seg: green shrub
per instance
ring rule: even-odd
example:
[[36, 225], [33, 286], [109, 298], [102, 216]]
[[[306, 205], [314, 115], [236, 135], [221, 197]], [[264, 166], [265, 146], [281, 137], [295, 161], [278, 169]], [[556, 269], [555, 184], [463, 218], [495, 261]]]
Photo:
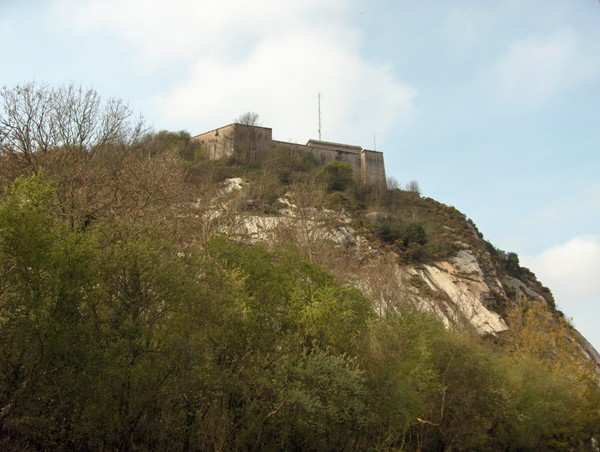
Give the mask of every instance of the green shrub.
[[402, 248], [406, 249], [412, 242], [422, 246], [427, 243], [427, 235], [425, 229], [421, 224], [412, 222], [406, 223], [401, 221], [385, 219], [376, 228], [376, 234], [384, 242], [392, 244], [400, 241], [402, 244]]
[[353, 181], [353, 170], [351, 165], [345, 162], [337, 161], [332, 161], [322, 169], [320, 175], [325, 184], [326, 188], [329, 192], [340, 191], [344, 191], [352, 185]]
[[302, 155], [300, 159], [299, 166], [299, 170], [306, 172], [309, 172], [320, 166], [319, 162], [312, 152], [307, 152]]
[[290, 168], [282, 168], [278, 173], [278, 178], [281, 183], [285, 185], [289, 185], [291, 182], [291, 177], [294, 171]]

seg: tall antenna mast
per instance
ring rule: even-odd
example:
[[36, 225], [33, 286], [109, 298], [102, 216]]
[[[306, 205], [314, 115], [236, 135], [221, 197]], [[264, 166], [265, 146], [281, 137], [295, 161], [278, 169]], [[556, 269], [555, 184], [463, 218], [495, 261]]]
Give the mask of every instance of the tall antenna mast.
[[321, 141], [321, 94], [319, 90], [318, 92], [318, 133], [319, 141]]

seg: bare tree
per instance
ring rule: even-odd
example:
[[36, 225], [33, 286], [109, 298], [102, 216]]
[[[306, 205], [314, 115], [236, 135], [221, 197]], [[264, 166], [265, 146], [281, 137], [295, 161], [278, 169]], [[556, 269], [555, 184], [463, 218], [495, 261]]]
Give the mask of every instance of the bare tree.
[[390, 190], [394, 190], [399, 189], [399, 183], [397, 179], [395, 177], [391, 176], [387, 178], [387, 189]]
[[419, 196], [421, 192], [419, 184], [416, 180], [410, 180], [406, 185], [406, 191], [412, 192], [418, 194]]
[[13, 89], [3, 88], [0, 94], [0, 181], [4, 184], [23, 174], [36, 173], [40, 170], [57, 183], [57, 193], [61, 215], [74, 227], [84, 224], [90, 218], [110, 217], [116, 215], [166, 215], [171, 212], [166, 207], [182, 194], [182, 169], [176, 152], [151, 153], [142, 139], [145, 131], [143, 120], [133, 118], [133, 113], [123, 101], [112, 99], [103, 102], [98, 92], [71, 86], [56, 88], [30, 83]]
[[123, 101], [114, 99], [103, 102], [99, 94], [92, 89], [86, 90], [73, 85], [57, 88], [52, 88], [44, 84], [29, 83], [24, 85], [18, 85], [11, 89], [4, 86], [0, 92], [0, 155], [19, 159], [30, 171], [37, 172], [41, 155], [62, 148], [72, 151], [83, 151], [90, 153], [102, 146], [119, 143], [130, 144], [140, 139], [144, 131], [143, 120], [133, 120], [133, 113]]
[[257, 113], [248, 111], [242, 114], [236, 118], [234, 122], [238, 124], [253, 126], [260, 126], [259, 116]]
[[35, 171], [37, 170], [34, 154], [39, 151], [47, 151], [52, 140], [51, 125], [51, 111], [47, 86], [36, 87], [32, 83], [24, 86], [17, 86], [11, 90], [4, 87], [1, 92], [0, 131], [0, 155], [17, 155], [29, 166]]

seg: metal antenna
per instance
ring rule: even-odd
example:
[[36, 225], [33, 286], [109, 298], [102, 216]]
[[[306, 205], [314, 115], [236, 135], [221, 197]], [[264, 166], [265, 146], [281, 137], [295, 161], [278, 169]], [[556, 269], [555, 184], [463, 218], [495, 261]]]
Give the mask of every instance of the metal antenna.
[[319, 141], [321, 141], [321, 94], [319, 90], [318, 92], [318, 133]]

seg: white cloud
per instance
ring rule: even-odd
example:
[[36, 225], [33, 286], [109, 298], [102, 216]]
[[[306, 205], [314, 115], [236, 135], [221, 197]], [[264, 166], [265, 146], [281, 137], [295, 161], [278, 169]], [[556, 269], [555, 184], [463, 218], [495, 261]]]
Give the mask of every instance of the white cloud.
[[361, 35], [343, 23], [347, 1], [297, 0], [293, 1], [263, 0], [252, 2], [228, 0], [177, 1], [104, 0], [74, 1], [60, 0], [56, 9], [61, 15], [75, 21], [81, 33], [98, 32], [109, 33], [125, 45], [131, 46], [133, 54], [150, 70], [160, 71], [162, 66], [177, 66], [177, 77], [155, 94], [150, 104], [164, 123], [160, 127], [189, 129], [192, 133], [227, 123], [244, 111], [250, 110], [258, 112], [265, 126], [273, 127], [275, 138], [302, 141], [317, 135], [317, 90], [323, 93], [322, 110], [324, 139], [350, 142], [368, 147], [375, 131], [382, 136], [393, 127], [405, 125], [414, 114], [415, 89], [395, 78], [389, 68], [384, 65], [367, 61], [360, 56]]
[[[326, 17], [334, 19], [341, 15], [342, 1], [331, 0], [321, 4], [315, 0], [283, 2], [276, 0], [257, 0], [253, 2], [236, 0], [55, 0], [55, 14], [84, 32], [97, 31], [107, 31], [114, 34], [140, 52], [142, 56], [163, 65], [165, 59], [193, 60], [196, 52], [219, 54], [228, 54], [256, 39], [259, 35], [279, 32], [293, 27], [300, 20], [304, 20], [316, 10]], [[320, 24], [321, 18], [315, 17], [314, 24]]]
[[531, 107], [537, 106], [557, 95], [560, 91], [596, 77], [600, 74], [600, 66], [595, 56], [580, 42], [576, 33], [570, 29], [564, 29], [549, 35], [543, 36], [531, 36], [511, 43], [505, 54], [500, 57], [493, 66], [491, 72], [492, 87], [499, 100]]
[[523, 265], [531, 269], [542, 283], [551, 289], [555, 297], [558, 307], [574, 320], [574, 324], [585, 337], [589, 340], [600, 350], [600, 331], [598, 327], [600, 323], [600, 236], [596, 235], [576, 237], [565, 243], [554, 246], [533, 257], [522, 257], [521, 261]]
[[245, 59], [226, 64], [213, 57], [198, 59], [189, 78], [157, 101], [174, 118], [180, 118], [188, 123], [195, 118], [203, 120], [231, 121], [235, 115], [248, 109], [257, 111], [280, 139], [314, 137], [317, 126], [317, 110], [316, 95], [319, 88], [323, 94], [322, 108], [324, 139], [359, 140], [361, 135], [370, 138], [374, 130], [386, 131], [395, 121], [404, 121], [412, 112], [413, 89], [395, 81], [385, 68], [367, 65], [354, 55], [330, 41], [301, 33], [294, 35], [266, 37], [259, 42], [253, 52]]
[[532, 268], [541, 281], [558, 294], [562, 294], [567, 298], [597, 298], [600, 303], [600, 236], [586, 236], [576, 237], [563, 244], [554, 246], [533, 257], [526, 259], [526, 264]]

